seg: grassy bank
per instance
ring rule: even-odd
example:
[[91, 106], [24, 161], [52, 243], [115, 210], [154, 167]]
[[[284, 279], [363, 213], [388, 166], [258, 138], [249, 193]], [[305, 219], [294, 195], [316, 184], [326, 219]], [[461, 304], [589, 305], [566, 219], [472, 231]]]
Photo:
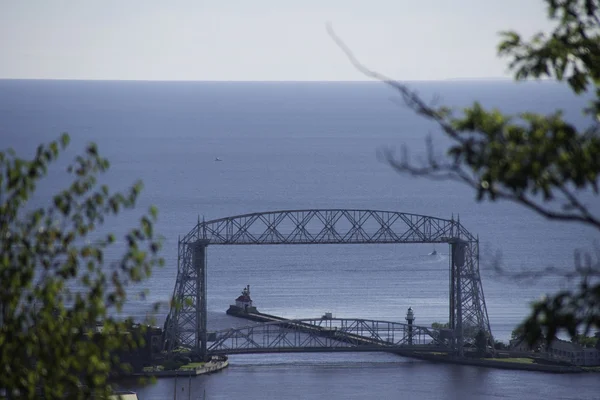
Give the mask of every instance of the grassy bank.
[[498, 362], [517, 363], [528, 364], [532, 364], [534, 363], [534, 359], [530, 358], [483, 358], [483, 360]]
[[486, 358], [466, 357], [462, 358], [449, 355], [434, 354], [430, 353], [406, 352], [396, 352], [396, 354], [412, 358], [416, 358], [429, 361], [443, 363], [465, 365], [492, 368], [542, 372], [555, 373], [568, 373], [595, 372], [582, 367], [550, 364], [538, 364], [534, 358], [524, 357], [500, 358]]

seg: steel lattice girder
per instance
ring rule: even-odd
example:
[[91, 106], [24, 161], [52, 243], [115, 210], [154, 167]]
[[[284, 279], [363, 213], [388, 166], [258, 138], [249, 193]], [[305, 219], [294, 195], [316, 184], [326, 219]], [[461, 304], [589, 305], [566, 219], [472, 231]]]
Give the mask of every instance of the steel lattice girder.
[[372, 243], [446, 243], [449, 239], [460, 237], [466, 240], [476, 240], [458, 221], [413, 214], [387, 211], [327, 209], [325, 210], [290, 210], [248, 214], [201, 222], [181, 240], [185, 242], [193, 242], [199, 239], [208, 240], [211, 245], [288, 244], [340, 244], [353, 243], [357, 244]]
[[[450, 351], [450, 345], [440, 339], [439, 331], [435, 329], [402, 323], [372, 320], [354, 319], [341, 319], [335, 318], [326, 320], [320, 319], [307, 319], [271, 322], [252, 326], [224, 330], [217, 332], [215, 342], [208, 347], [208, 354], [230, 354], [276, 352], [329, 351], [386, 351], [416, 349], [434, 351]], [[410, 345], [409, 338], [413, 340]]]
[[455, 271], [450, 296], [451, 303], [450, 320], [452, 328], [457, 330], [460, 343], [464, 332], [471, 334], [474, 329], [483, 330], [493, 342], [479, 271], [478, 240], [461, 225], [459, 220], [438, 218], [427, 216], [389, 211], [332, 209], [288, 210], [247, 214], [200, 222], [178, 242], [178, 273], [173, 295], [173, 304], [165, 325], [165, 343], [170, 351], [176, 346], [182, 346], [199, 351], [206, 351], [206, 268], [204, 261], [199, 264], [193, 260], [193, 249], [200, 242], [202, 246], [213, 245], [316, 244], [418, 243], [462, 243], [464, 263], [457, 265], [451, 259], [451, 269]]

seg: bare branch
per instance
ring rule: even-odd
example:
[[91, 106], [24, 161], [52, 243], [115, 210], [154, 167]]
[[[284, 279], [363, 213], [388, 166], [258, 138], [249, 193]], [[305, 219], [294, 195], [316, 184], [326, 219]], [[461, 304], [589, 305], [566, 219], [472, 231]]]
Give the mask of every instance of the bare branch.
[[450, 136], [461, 143], [464, 143], [464, 140], [456, 130], [443, 118], [439, 114], [436, 110], [426, 104], [416, 93], [412, 91], [405, 85], [376, 71], [371, 70], [362, 64], [354, 55], [347, 45], [338, 37], [330, 23], [327, 23], [327, 32], [332, 39], [345, 54], [351, 63], [355, 68], [366, 76], [381, 81], [400, 92], [406, 105], [418, 113], [436, 121], [441, 128]]
[[590, 279], [600, 279], [600, 246], [596, 243], [594, 247], [595, 251], [592, 253], [579, 249], [574, 250], [574, 266], [560, 266], [562, 267], [550, 266], [539, 269], [533, 269], [523, 266], [519, 272], [510, 272], [502, 267], [502, 254], [498, 251], [492, 255], [482, 254], [482, 261], [500, 277], [519, 284], [528, 285], [539, 280], [541, 278], [555, 277], [564, 279], [568, 281], [572, 281], [577, 278], [589, 283]]
[[403, 173], [407, 173], [412, 176], [421, 177], [425, 177], [429, 179], [437, 181], [450, 180], [463, 182], [474, 188], [479, 187], [478, 182], [470, 177], [468, 173], [463, 170], [459, 165], [453, 164], [437, 164], [420, 167], [410, 166], [406, 160], [397, 161], [390, 152], [387, 156], [387, 161], [389, 165], [397, 171]]
[[[445, 133], [458, 143], [471, 149], [476, 145], [481, 147], [482, 143], [474, 142], [473, 137], [463, 137], [448, 121], [443, 113], [426, 104], [416, 92], [410, 90], [408, 86], [368, 68], [359, 61], [348, 47], [335, 33], [331, 25], [327, 23], [327, 30], [329, 35], [345, 54], [354, 67], [366, 76], [381, 81], [396, 90], [400, 93], [405, 105], [416, 113], [434, 121]], [[464, 182], [476, 190], [480, 190], [480, 181], [462, 169], [457, 159], [453, 164], [441, 164], [435, 159], [430, 135], [427, 139], [427, 158], [429, 162], [428, 166], [419, 167], [411, 166], [408, 157], [408, 153], [404, 145], [401, 159], [397, 160], [390, 151], [385, 152], [385, 159], [396, 171], [437, 180], [450, 179]], [[578, 210], [580, 214], [564, 212], [558, 212], [535, 202], [524, 194], [513, 193], [508, 191], [502, 191], [497, 188], [489, 190], [490, 194], [497, 198], [511, 201], [523, 205], [533, 211], [551, 220], [555, 220], [584, 223], [600, 230], [600, 219], [594, 217], [584, 205], [570, 192], [561, 183], [556, 187], [565, 195], [573, 207]]]
[[563, 193], [570, 203], [570, 205], [579, 210], [583, 216], [583, 217], [587, 219], [587, 222], [600, 228], [600, 220], [594, 217], [584, 205], [576, 198], [574, 194], [570, 191], [563, 185], [557, 185], [558, 189]]
[[518, 195], [508, 194], [503, 194], [502, 198], [524, 205], [539, 214], [549, 219], [570, 222], [580, 222], [586, 224], [590, 223], [600, 229], [600, 222], [590, 222], [587, 217], [575, 214], [557, 212], [536, 203], [532, 200], [528, 198], [523, 194]]

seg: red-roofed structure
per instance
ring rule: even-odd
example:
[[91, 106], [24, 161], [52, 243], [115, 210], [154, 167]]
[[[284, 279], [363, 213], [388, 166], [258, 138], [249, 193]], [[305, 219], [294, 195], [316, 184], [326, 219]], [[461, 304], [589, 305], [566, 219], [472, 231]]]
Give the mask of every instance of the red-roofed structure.
[[[236, 305], [240, 307], [244, 307], [244, 305], [249, 304], [247, 305], [252, 306], [252, 301], [250, 297], [250, 288], [248, 284], [243, 290], [241, 295], [236, 299]], [[240, 304], [237, 303], [239, 302]]]

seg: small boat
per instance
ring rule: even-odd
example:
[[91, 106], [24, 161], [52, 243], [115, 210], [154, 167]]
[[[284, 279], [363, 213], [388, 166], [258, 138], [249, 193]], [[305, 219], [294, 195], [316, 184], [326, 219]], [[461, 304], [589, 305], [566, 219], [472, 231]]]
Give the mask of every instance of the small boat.
[[214, 161], [217, 162], [218, 161], [222, 161], [222, 159], [218, 157], [216, 157]]
[[435, 247], [431, 253], [429, 253], [429, 256], [433, 256], [437, 255], [437, 250], [436, 252]]

